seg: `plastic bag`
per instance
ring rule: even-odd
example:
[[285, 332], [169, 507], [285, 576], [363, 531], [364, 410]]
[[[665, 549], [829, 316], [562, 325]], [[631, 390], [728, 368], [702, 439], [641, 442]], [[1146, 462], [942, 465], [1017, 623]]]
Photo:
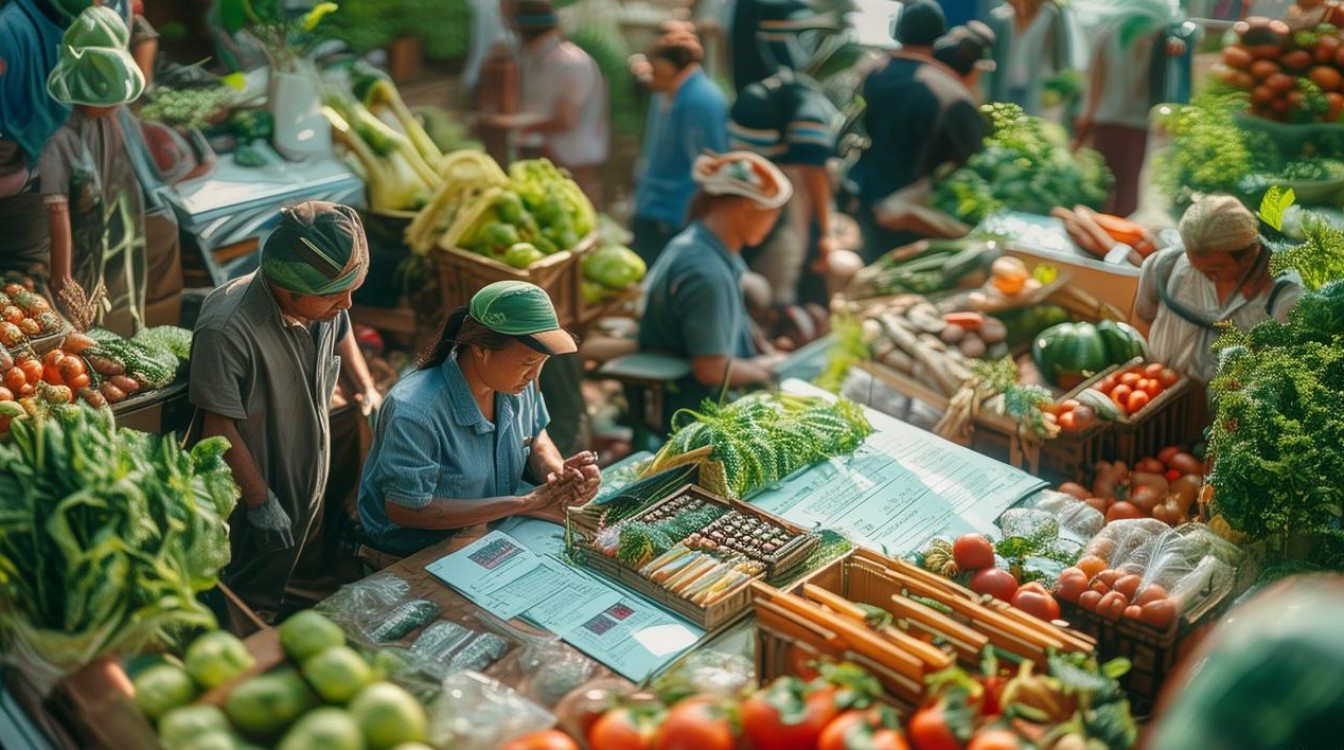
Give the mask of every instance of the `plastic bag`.
[[493, 750], [512, 739], [530, 733], [546, 730], [555, 724], [555, 716], [497, 681], [475, 672], [458, 672], [443, 679], [441, 692], [429, 707], [429, 739], [432, 746], [457, 750]]
[[652, 686], [654, 692], [670, 703], [695, 695], [708, 695], [728, 699], [738, 698], [756, 681], [754, 662], [742, 655], [715, 650], [699, 650], [691, 653], [655, 680]]
[[1234, 545], [1219, 537], [1203, 525], [1194, 523], [1184, 525], [1160, 537], [1153, 546], [1139, 588], [1140, 594], [1151, 585], [1161, 585], [1175, 603], [1179, 614], [1186, 615], [1201, 609], [1205, 604], [1219, 601], [1233, 593], [1236, 583], [1238, 567], [1244, 562], [1245, 555]]
[[1152, 519], [1129, 519], [1116, 521], [1106, 525], [1085, 547], [1084, 554], [1094, 556], [1106, 562], [1108, 568], [1141, 575], [1146, 569], [1153, 549], [1163, 535], [1172, 533], [1171, 527], [1163, 522]]
[[596, 670], [594, 662], [563, 643], [556, 637], [526, 633], [486, 613], [477, 617], [488, 628], [524, 645], [517, 664], [527, 678], [518, 688], [526, 697], [546, 707], [554, 707], [567, 695], [592, 679]]
[[1029, 498], [1020, 507], [1033, 509], [1049, 513], [1058, 522], [1060, 537], [1068, 539], [1084, 544], [1100, 533], [1105, 525], [1105, 516], [1091, 506], [1067, 494], [1051, 490], [1044, 490]]
[[410, 587], [407, 581], [384, 571], [357, 582], [343, 586], [334, 594], [318, 604], [314, 609], [329, 618], [357, 641], [370, 645], [379, 643], [373, 635], [388, 621], [388, 613], [410, 598]]

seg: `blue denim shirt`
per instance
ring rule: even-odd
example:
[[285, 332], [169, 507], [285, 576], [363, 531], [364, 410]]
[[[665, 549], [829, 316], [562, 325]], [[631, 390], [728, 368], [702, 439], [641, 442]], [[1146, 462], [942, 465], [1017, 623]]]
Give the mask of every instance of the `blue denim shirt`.
[[720, 154], [728, 149], [728, 108], [724, 95], [703, 70], [696, 70], [687, 76], [668, 103], [664, 94], [656, 94], [651, 100], [635, 196], [635, 215], [676, 227], [684, 226], [689, 205], [697, 187], [692, 176], [692, 163], [706, 149]]
[[371, 543], [384, 552], [406, 556], [453, 535], [455, 530], [433, 531], [398, 527], [389, 520], [384, 503], [390, 502], [412, 509], [424, 508], [434, 499], [470, 500], [519, 495], [532, 489], [523, 479], [533, 440], [548, 426], [549, 416], [535, 382], [519, 395], [496, 394], [496, 421], [492, 424], [483, 417], [454, 358], [450, 357], [441, 367], [412, 373], [393, 386], [381, 408], [375, 435], [363, 472], [358, 501], [360, 520]]

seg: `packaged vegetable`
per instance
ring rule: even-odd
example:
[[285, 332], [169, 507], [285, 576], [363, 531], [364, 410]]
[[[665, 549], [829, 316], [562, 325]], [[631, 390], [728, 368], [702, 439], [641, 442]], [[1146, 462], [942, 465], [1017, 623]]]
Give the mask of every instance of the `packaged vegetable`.
[[430, 705], [430, 744], [436, 747], [450, 747], [456, 750], [493, 750], [511, 739], [550, 728], [555, 722], [554, 715], [497, 681], [474, 672], [460, 672], [443, 679], [440, 696]]

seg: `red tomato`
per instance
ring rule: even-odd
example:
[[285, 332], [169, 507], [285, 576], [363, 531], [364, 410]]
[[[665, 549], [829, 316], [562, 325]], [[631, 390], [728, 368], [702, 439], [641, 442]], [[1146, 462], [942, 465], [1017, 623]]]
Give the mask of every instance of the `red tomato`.
[[1088, 579], [1086, 575], [1080, 568], [1071, 567], [1064, 570], [1061, 574], [1058, 581], [1058, 593], [1061, 599], [1070, 602], [1078, 602], [1081, 595], [1087, 588]]
[[1130, 414], [1135, 414], [1150, 403], [1150, 397], [1148, 393], [1142, 390], [1136, 390], [1129, 394], [1125, 402], [1126, 411]]
[[822, 732], [841, 712], [835, 701], [836, 688], [830, 685], [816, 686], [791, 677], [782, 677], [767, 688], [756, 693], [741, 704], [740, 713], [743, 733], [755, 750], [812, 750]]
[[1023, 747], [1016, 734], [1006, 729], [985, 729], [980, 731], [973, 737], [966, 750], [1019, 750]]
[[1180, 375], [1175, 371], [1168, 368], [1163, 368], [1163, 369], [1157, 378], [1164, 388], [1174, 386], [1180, 379]]
[[735, 743], [733, 731], [724, 711], [713, 699], [706, 697], [694, 697], [678, 703], [669, 710], [656, 736], [655, 743], [656, 750], [733, 750]]
[[24, 359], [18, 363], [19, 369], [23, 372], [28, 383], [34, 384], [43, 379], [45, 369], [42, 363], [36, 359]]
[[13, 401], [15, 397], [12, 391], [5, 387], [0, 387], [0, 402]]
[[46, 353], [41, 362], [46, 366], [56, 367], [59, 363], [59, 361], [65, 357], [65, 352], [59, 349], [54, 349]]
[[1169, 595], [1167, 591], [1160, 585], [1153, 583], [1146, 586], [1133, 602], [1141, 607], [1156, 601], [1166, 599]]
[[1126, 409], [1126, 402], [1132, 392], [1131, 386], [1121, 384], [1116, 386], [1109, 395], [1118, 408]]
[[1112, 501], [1105, 498], [1089, 497], [1084, 501], [1099, 512], [1103, 514], [1108, 510]]
[[1078, 428], [1075, 411], [1064, 411], [1059, 414], [1057, 420], [1058, 424], [1063, 431], [1070, 432], [1075, 432]]
[[1173, 469], [1165, 472], [1164, 475], [1166, 479], [1170, 482], [1174, 482], [1182, 476], [1180, 472]]
[[564, 733], [557, 730], [548, 730], [522, 736], [502, 745], [499, 750], [579, 750], [578, 745]]
[[1165, 473], [1166, 469], [1165, 465], [1159, 460], [1151, 457], [1146, 457], [1139, 460], [1134, 466], [1134, 471], [1148, 473], [1161, 474]]
[[655, 713], [635, 711], [628, 707], [619, 707], [606, 712], [593, 724], [588, 733], [588, 742], [593, 750], [652, 750], [654, 738], [657, 728]]
[[1059, 486], [1058, 491], [1080, 500], [1086, 500], [1091, 494], [1090, 490], [1077, 483], [1071, 482], [1065, 482]]
[[1114, 503], [1107, 512], [1106, 519], [1108, 523], [1119, 520], [1144, 518], [1146, 514], [1131, 502], [1124, 501]]
[[1029, 589], [1022, 587], [1013, 598], [1012, 605], [1016, 608], [1039, 619], [1049, 622], [1058, 619], [1060, 615], [1060, 608], [1054, 597], [1047, 593]]
[[41, 380], [52, 385], [60, 385], [64, 382], [58, 369], [52, 366], [45, 366]]
[[953, 552], [954, 560], [958, 568], [963, 571], [974, 571], [994, 567], [994, 550], [992, 544], [985, 536], [978, 534], [967, 534], [958, 538], [953, 545]]
[[912, 716], [907, 726], [909, 739], [915, 750], [961, 750], [963, 746], [949, 722], [949, 718], [942, 703], [920, 709]]
[[818, 653], [795, 644], [791, 647], [787, 658], [788, 672], [805, 680], [815, 679], [819, 673], [817, 667]]
[[1176, 619], [1176, 609], [1175, 604], [1170, 598], [1155, 600], [1142, 606], [1138, 619], [1142, 622], [1157, 628], [1166, 628]]
[[1111, 591], [1103, 596], [1097, 605], [1096, 613], [1105, 619], [1109, 619], [1113, 621], [1118, 621], [1121, 617], [1128, 603], [1123, 595], [1115, 591]]
[[1108, 394], [1115, 386], [1117, 383], [1116, 375], [1112, 374], [1103, 378], [1098, 385], [1097, 390], [1104, 394]]
[[1167, 446], [1160, 451], [1157, 456], [1157, 460], [1161, 462], [1165, 466], [1169, 466], [1172, 457], [1181, 452], [1182, 452], [1182, 448], [1178, 446]]
[[1182, 475], [1187, 474], [1193, 474], [1202, 476], [1204, 472], [1204, 465], [1196, 458], [1188, 453], [1180, 452], [1171, 457], [1169, 463], [1169, 467], [1173, 470], [1180, 472]]
[[1152, 379], [1157, 378], [1164, 367], [1164, 365], [1160, 363], [1149, 363], [1143, 367], [1142, 371], [1145, 378]]
[[12, 391], [17, 392], [27, 383], [27, 377], [23, 370], [16, 366], [7, 371], [4, 375], [3, 380], [4, 386]]
[[1006, 571], [995, 568], [988, 568], [978, 572], [972, 577], [969, 586], [975, 592], [988, 595], [1006, 602], [1010, 602], [1018, 589], [1018, 583], [1012, 575]]
[[816, 750], [855, 750], [859, 748], [875, 750], [911, 750], [899, 730], [899, 722], [891, 711], [874, 708], [872, 709], [847, 711], [828, 724], [817, 743]]
[[1080, 596], [1078, 602], [1079, 606], [1088, 611], [1095, 612], [1103, 596], [1101, 593], [1093, 590], [1089, 590], [1083, 592]]
[[1158, 380], [1152, 379], [1145, 379], [1139, 388], [1148, 395], [1150, 399], [1154, 398], [1162, 393], [1164, 388]]
[[1142, 579], [1139, 575], [1128, 574], [1122, 576], [1115, 581], [1112, 590], [1121, 593], [1127, 600], [1132, 601], [1136, 598]]
[[1143, 377], [1139, 372], [1129, 371], [1119, 376], [1118, 383], [1133, 389], [1135, 386]]

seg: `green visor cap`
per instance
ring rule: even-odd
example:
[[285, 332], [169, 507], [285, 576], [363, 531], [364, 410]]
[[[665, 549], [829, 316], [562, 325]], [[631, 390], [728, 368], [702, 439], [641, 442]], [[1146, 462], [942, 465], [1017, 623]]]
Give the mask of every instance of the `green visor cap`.
[[530, 339], [540, 345], [545, 352], [554, 355], [577, 352], [577, 345], [573, 337], [561, 328], [552, 302], [548, 294], [538, 286], [520, 281], [501, 281], [486, 286], [471, 299], [469, 313], [473, 319], [496, 333]]
[[63, 46], [78, 49], [93, 47], [125, 49], [129, 48], [130, 32], [123, 17], [109, 6], [94, 6], [86, 9], [76, 18], [63, 35]]
[[58, 64], [47, 79], [47, 91], [55, 100], [69, 104], [99, 107], [114, 107], [136, 100], [144, 90], [145, 82], [142, 72], [127, 51], [115, 48], [91, 47], [80, 49], [65, 46]]

